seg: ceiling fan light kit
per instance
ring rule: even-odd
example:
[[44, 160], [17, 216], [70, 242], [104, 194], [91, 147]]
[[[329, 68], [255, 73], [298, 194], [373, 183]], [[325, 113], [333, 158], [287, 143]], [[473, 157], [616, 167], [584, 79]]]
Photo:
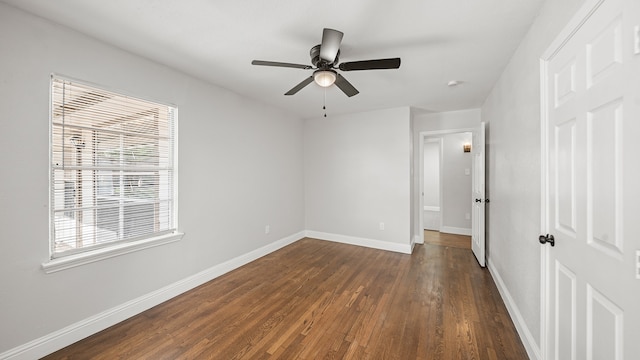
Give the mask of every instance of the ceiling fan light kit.
[[340, 47], [344, 33], [336, 30], [325, 28], [323, 32], [322, 40], [321, 44], [312, 47], [310, 51], [311, 62], [313, 66], [289, 63], [258, 60], [253, 60], [252, 65], [295, 68], [305, 70], [314, 70], [313, 75], [308, 77], [288, 91], [285, 95], [293, 95], [313, 81], [321, 87], [329, 87], [334, 84], [349, 97], [356, 95], [360, 92], [335, 70], [346, 71], [373, 70], [384, 69], [396, 69], [400, 67], [400, 58], [379, 59], [339, 63]]
[[337, 76], [336, 72], [332, 70], [316, 70], [314, 73], [314, 79], [315, 83], [322, 87], [328, 87], [334, 84], [336, 80]]

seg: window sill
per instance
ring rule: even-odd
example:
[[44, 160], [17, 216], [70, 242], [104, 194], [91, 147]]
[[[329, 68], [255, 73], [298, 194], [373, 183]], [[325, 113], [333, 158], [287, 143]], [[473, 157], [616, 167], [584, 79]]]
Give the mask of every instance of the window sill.
[[129, 243], [124, 243], [105, 248], [67, 256], [50, 260], [42, 264], [42, 269], [48, 274], [103, 260], [109, 258], [114, 257], [133, 252], [178, 241], [185, 235], [177, 232], [172, 234], [151, 238]]

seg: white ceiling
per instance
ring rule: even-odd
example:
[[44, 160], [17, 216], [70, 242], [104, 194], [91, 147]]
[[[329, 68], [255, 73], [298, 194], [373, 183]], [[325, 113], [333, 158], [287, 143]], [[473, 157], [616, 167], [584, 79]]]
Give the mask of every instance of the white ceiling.
[[[346, 72], [341, 73], [361, 92], [350, 99], [334, 86], [326, 91], [327, 114], [332, 115], [403, 106], [410, 106], [429, 111], [445, 111], [480, 107], [538, 12], [543, 0], [277, 0], [108, 0], [0, 0], [4, 2], [77, 30], [129, 51], [177, 69], [242, 95], [292, 112], [303, 118], [320, 117], [325, 90], [312, 83], [292, 97], [282, 95], [311, 74], [312, 70], [257, 66], [250, 65], [253, 59], [310, 64], [309, 49], [320, 42], [323, 28], [328, 27], [344, 32], [340, 62], [381, 58], [401, 57], [401, 69]], [[454, 88], [446, 85], [451, 80], [459, 80], [462, 84]]]

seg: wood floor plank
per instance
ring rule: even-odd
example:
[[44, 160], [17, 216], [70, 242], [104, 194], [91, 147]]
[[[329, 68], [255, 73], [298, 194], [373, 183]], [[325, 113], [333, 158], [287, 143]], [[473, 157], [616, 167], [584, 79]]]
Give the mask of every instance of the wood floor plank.
[[479, 267], [469, 248], [470, 241], [437, 233], [429, 235], [430, 242], [416, 246], [413, 255], [407, 255], [312, 239], [304, 239], [235, 270], [103, 331], [49, 355], [45, 359], [298, 359], [527, 359], [526, 353], [488, 271]]
[[429, 244], [445, 246], [453, 247], [458, 248], [467, 249], [471, 247], [471, 240], [470, 236], [446, 233], [442, 233], [437, 231], [425, 230], [424, 233], [424, 239], [425, 243]]

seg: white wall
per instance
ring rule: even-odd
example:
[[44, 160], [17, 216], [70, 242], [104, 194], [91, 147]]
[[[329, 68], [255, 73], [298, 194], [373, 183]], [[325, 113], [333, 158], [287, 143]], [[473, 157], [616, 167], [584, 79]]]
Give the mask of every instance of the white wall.
[[471, 142], [472, 137], [470, 132], [461, 132], [442, 136], [443, 141], [442, 168], [442, 199], [441, 210], [442, 224], [441, 231], [465, 235], [471, 234], [471, 222], [470, 215], [472, 206], [471, 199], [471, 191], [472, 189], [471, 176], [472, 154], [463, 152], [463, 144]]
[[440, 155], [441, 141], [437, 138], [428, 138], [424, 144], [424, 162], [423, 181], [424, 201], [423, 203], [425, 207], [431, 207], [440, 208]]
[[[3, 169], [0, 178], [0, 227], [3, 231], [0, 258], [0, 355], [9, 350], [145, 295], [304, 230], [302, 122], [284, 112], [264, 106], [160, 65], [117, 49], [65, 28], [0, 4], [0, 150], [0, 163]], [[97, 262], [51, 274], [44, 274], [40, 264], [48, 260], [48, 211], [49, 77], [52, 71], [143, 97], [176, 104], [179, 110], [179, 229], [186, 234], [181, 241]], [[389, 218], [389, 227], [393, 228], [398, 220]], [[265, 235], [264, 226], [271, 225], [271, 234]]]
[[439, 231], [441, 224], [440, 207], [441, 189], [440, 185], [441, 149], [441, 138], [430, 138], [425, 140], [424, 144], [423, 161], [423, 186], [422, 190], [423, 204], [423, 228], [426, 230], [432, 230]]
[[[305, 177], [305, 202], [306, 228], [314, 233], [316, 237], [349, 241], [363, 245], [408, 252], [410, 241], [410, 135], [410, 108], [398, 108], [350, 115], [307, 120], [304, 127]], [[378, 227], [382, 221], [386, 227], [383, 231]]]
[[442, 143], [441, 138], [427, 138], [424, 143], [423, 162], [423, 186], [422, 190], [423, 204], [423, 228], [426, 230], [432, 230], [439, 231], [441, 224], [440, 208], [441, 188], [440, 184], [441, 152]]
[[487, 255], [490, 269], [501, 289], [525, 344], [532, 355], [539, 354], [540, 330], [540, 246], [537, 240], [540, 229], [540, 100], [539, 59], [550, 43], [582, 4], [584, 0], [547, 0], [535, 22], [508, 64], [482, 108], [482, 118], [487, 124], [487, 196], [491, 201], [487, 208]]
[[430, 131], [433, 132], [437, 131], [476, 128], [480, 124], [481, 114], [481, 109], [470, 109], [454, 111], [421, 114], [415, 116], [413, 126], [414, 136], [419, 136], [420, 132]]
[[411, 206], [411, 216], [413, 220], [411, 228], [414, 239], [422, 239], [423, 234], [423, 230], [420, 226], [420, 219], [423, 215], [423, 210], [420, 206], [420, 199], [422, 191], [422, 187], [419, 169], [423, 167], [420, 163], [423, 159], [421, 144], [421, 138], [428, 134], [431, 136], [441, 136], [445, 133], [456, 132], [461, 132], [478, 127], [480, 123], [480, 117], [481, 113], [480, 109], [470, 109], [466, 110], [420, 114], [416, 113], [413, 118], [412, 124], [412, 145], [413, 153], [412, 166], [417, 170], [412, 173], [413, 184], [411, 197], [415, 200]]

